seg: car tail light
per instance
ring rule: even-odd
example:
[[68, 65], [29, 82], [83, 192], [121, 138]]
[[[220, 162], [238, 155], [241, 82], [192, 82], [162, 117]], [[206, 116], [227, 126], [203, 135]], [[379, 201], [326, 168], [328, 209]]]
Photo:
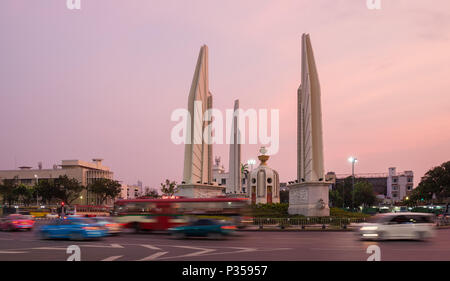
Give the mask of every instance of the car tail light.
[[236, 226], [221, 226], [221, 229], [234, 230], [236, 229]]
[[18, 224], [20, 222], [16, 221], [11, 222], [14, 224]]
[[88, 230], [97, 230], [100, 228], [96, 227], [83, 227], [83, 229]]

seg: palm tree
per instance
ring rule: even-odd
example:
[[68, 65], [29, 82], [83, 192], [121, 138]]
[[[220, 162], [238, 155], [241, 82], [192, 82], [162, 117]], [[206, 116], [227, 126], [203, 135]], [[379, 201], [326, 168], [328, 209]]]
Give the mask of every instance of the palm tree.
[[241, 162], [241, 174], [242, 178], [244, 178], [246, 183], [247, 183], [248, 175], [251, 172], [248, 169], [248, 164], [242, 164]]

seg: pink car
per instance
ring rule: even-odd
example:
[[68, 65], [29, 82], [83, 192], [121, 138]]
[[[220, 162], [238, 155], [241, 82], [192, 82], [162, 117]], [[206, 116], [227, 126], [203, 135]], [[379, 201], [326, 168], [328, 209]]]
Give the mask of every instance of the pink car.
[[1, 218], [0, 219], [0, 229], [4, 231], [12, 231], [24, 229], [25, 230], [31, 231], [34, 225], [34, 220], [28, 217], [28, 216], [17, 214], [12, 214], [5, 217]]

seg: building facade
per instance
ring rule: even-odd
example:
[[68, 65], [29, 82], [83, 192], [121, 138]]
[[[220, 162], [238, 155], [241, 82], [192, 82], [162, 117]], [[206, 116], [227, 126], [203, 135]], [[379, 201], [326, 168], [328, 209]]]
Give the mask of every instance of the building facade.
[[387, 198], [391, 199], [395, 202], [401, 201], [408, 197], [414, 188], [414, 178], [413, 171], [406, 171], [397, 174], [395, 167], [390, 167], [387, 180]]
[[[109, 179], [113, 179], [113, 172], [107, 167], [102, 165], [102, 159], [95, 158], [92, 162], [88, 162], [79, 160], [62, 160], [61, 165], [53, 165], [53, 169], [43, 169], [40, 164], [37, 169], [27, 166], [23, 166], [16, 170], [0, 170], [0, 181], [7, 179], [16, 179], [21, 184], [30, 185], [34, 185], [40, 180], [56, 179], [60, 176], [65, 176], [76, 179], [81, 185], [86, 186], [98, 179], [104, 178]], [[80, 197], [71, 204], [92, 205], [99, 205], [100, 203], [98, 197], [85, 190], [81, 193]], [[107, 204], [111, 204], [111, 202], [107, 202]]]
[[[411, 193], [414, 188], [413, 184], [414, 180], [414, 176], [413, 171], [405, 171], [402, 173], [397, 174], [395, 166], [388, 169], [388, 173], [377, 173], [355, 174], [356, 181], [361, 180], [369, 182], [372, 186], [375, 194], [383, 203], [395, 203], [404, 200]], [[333, 189], [337, 188], [337, 185], [342, 185], [347, 177], [353, 176], [350, 174], [336, 174], [333, 172], [328, 172], [325, 177], [328, 182], [330, 182], [330, 188]]]

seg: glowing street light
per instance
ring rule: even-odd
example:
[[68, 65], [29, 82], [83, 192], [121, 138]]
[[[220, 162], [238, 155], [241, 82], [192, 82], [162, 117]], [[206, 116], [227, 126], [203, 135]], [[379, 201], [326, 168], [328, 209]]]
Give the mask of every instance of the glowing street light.
[[354, 166], [356, 162], [358, 162], [357, 158], [352, 156], [348, 158], [348, 161], [352, 163], [352, 209], [354, 206], [353, 207], [354, 203], [354, 193], [355, 195], [354, 188], [355, 177], [354, 174]]
[[38, 183], [38, 179], [39, 179], [37, 174], [34, 175], [34, 176], [36, 179], [36, 198], [37, 206], [39, 206], [38, 199], [38, 188], [37, 190]]
[[251, 170], [253, 170], [253, 165], [256, 164], [256, 160], [254, 159], [249, 159], [247, 162], [248, 165], [251, 165]]

